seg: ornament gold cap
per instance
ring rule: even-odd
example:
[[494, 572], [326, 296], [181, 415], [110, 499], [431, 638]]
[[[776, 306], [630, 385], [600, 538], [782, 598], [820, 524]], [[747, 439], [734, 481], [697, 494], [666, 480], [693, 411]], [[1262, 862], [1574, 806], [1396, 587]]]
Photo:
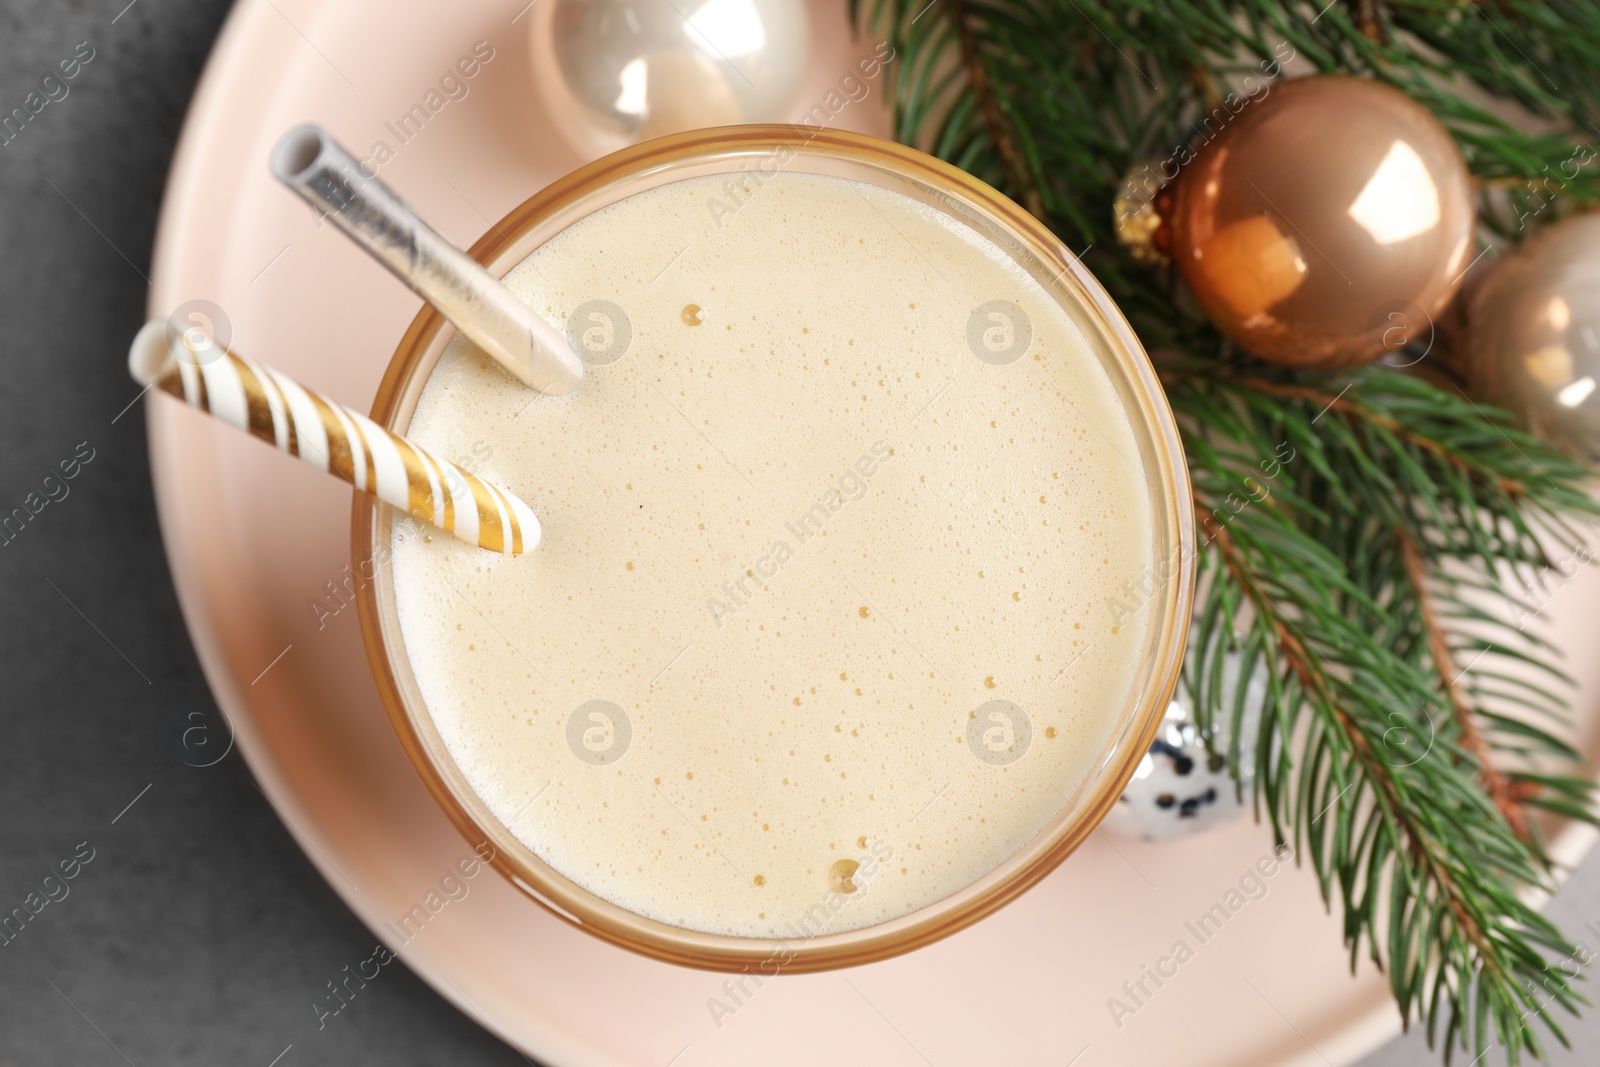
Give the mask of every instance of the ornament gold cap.
[[1162, 224], [1157, 201], [1166, 184], [1156, 173], [1157, 161], [1147, 160], [1135, 164], [1121, 181], [1113, 202], [1116, 239], [1136, 262], [1148, 266], [1160, 266], [1169, 263], [1169, 258], [1157, 237]]

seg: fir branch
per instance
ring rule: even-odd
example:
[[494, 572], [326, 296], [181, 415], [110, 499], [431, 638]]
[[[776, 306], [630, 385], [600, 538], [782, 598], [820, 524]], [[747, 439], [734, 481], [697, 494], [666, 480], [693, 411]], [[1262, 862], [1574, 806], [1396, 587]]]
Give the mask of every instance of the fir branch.
[[[1548, 0], [1349, 0], [1331, 5], [1248, 0], [943, 0], [850, 0], [854, 9], [888, 34], [903, 62], [894, 95], [897, 133], [1018, 198], [1071, 246], [1093, 245], [1091, 266], [1153, 353], [1184, 435], [1202, 544], [1195, 635], [1184, 670], [1201, 718], [1230, 725], [1229, 769], [1253, 768], [1254, 803], [1278, 842], [1297, 841], [1329, 902], [1339, 901], [1354, 966], [1361, 947], [1387, 973], [1403, 1020], [1422, 1020], [1444, 1047], [1543, 1056], [1541, 1030], [1565, 1042], [1553, 1015], [1582, 1001], [1555, 961], [1575, 947], [1518, 894], [1552, 885], [1537, 812], [1594, 821], [1590, 783], [1571, 768], [1564, 678], [1551, 645], [1524, 626], [1539, 587], [1581, 548], [1572, 520], [1598, 513], [1588, 494], [1592, 472], [1468, 397], [1377, 366], [1337, 376], [1281, 372], [1244, 359], [1184, 302], [1171, 275], [1146, 271], [1116, 248], [1111, 207], [1118, 182], [1134, 163], [1203, 136], [1202, 123], [1241, 76], [1270, 63], [1284, 44], [1314, 70], [1371, 76], [1407, 92], [1433, 111], [1458, 140], [1478, 187], [1500, 190], [1485, 225], [1510, 238], [1575, 202], [1600, 200], [1600, 167], [1591, 163], [1600, 128], [1600, 9]], [[1264, 674], [1268, 693], [1253, 747], [1241, 740], [1246, 685], [1223, 702], [1227, 670], [1239, 679]], [[1522, 106], [1537, 122], [1513, 124], [1477, 102], [1483, 95]]]
[[960, 44], [960, 58], [966, 74], [966, 83], [977, 104], [990, 142], [998, 154], [1006, 175], [1008, 187], [1016, 191], [1025, 207], [1036, 216], [1042, 212], [1042, 203], [1038, 190], [1019, 155], [1003, 113], [1000, 99], [990, 90], [988, 69], [980, 52], [980, 44], [972, 10], [964, 0], [945, 0], [950, 9], [950, 21], [954, 25]]
[[[1221, 612], [1255, 633], [1242, 642], [1202, 638], [1193, 692], [1211, 693], [1229, 643], [1277, 651], [1259, 659], [1287, 681], [1272, 694], [1256, 757], [1269, 819], [1278, 835], [1291, 826], [1318, 874], [1325, 895], [1341, 899], [1352, 954], [1365, 938], [1373, 961], [1387, 969], [1401, 1014], [1443, 1024], [1447, 1048], [1467, 1036], [1538, 1054], [1541, 1044], [1522, 1018], [1537, 1015], [1560, 1037], [1538, 988], [1549, 988], [1551, 1005], [1575, 1006], [1576, 993], [1546, 970], [1546, 956], [1571, 953], [1560, 933], [1516, 897], [1518, 887], [1550, 888], [1548, 859], [1537, 840], [1523, 840], [1495, 799], [1523, 801], [1530, 784], [1509, 776], [1494, 799], [1494, 737], [1479, 726], [1484, 707], [1463, 687], [1458, 709], [1448, 697], [1451, 681], [1470, 676], [1500, 648], [1516, 651], [1515, 633], [1499, 633], [1461, 669], [1443, 631], [1430, 631], [1429, 585], [1441, 580], [1438, 561], [1479, 562], [1471, 540], [1447, 536], [1460, 521], [1420, 501], [1440, 470], [1467, 470], [1472, 498], [1507, 515], [1521, 509], [1536, 515], [1582, 480], [1585, 471], [1480, 415], [1478, 409], [1382, 368], [1345, 375], [1331, 391], [1301, 385], [1293, 374], [1276, 381], [1215, 368], [1169, 378], [1169, 397], [1184, 423], [1196, 493], [1221, 563], [1203, 584], [1206, 600], [1244, 601]], [[1360, 450], [1344, 445], [1374, 427], [1401, 425], [1395, 413], [1410, 397], [1429, 394], [1446, 418], [1486, 431], [1489, 440], [1460, 465], [1435, 455], [1453, 435], [1444, 417], [1388, 442], [1408, 459], [1367, 441]], [[1266, 500], [1236, 512], [1221, 503], [1248, 473], [1271, 479], [1273, 470], [1248, 461], [1255, 455], [1286, 457]], [[1516, 502], [1497, 487], [1530, 460], [1547, 464]], [[1529, 717], [1508, 718], [1549, 751], [1562, 743]], [[1530, 565], [1549, 560], [1531, 528], [1526, 541], [1507, 540]], [[1363, 400], [1330, 404], [1339, 392]], [[1404, 545], [1411, 544], [1416, 570], [1408, 566]], [[1212, 704], [1199, 714], [1233, 713]]]
[[[1239, 385], [1268, 396], [1303, 400], [1319, 406], [1319, 416], [1329, 411], [1367, 422], [1378, 428], [1405, 439], [1465, 473], [1479, 469], [1471, 457], [1420, 434], [1392, 418], [1375, 413], [1353, 400], [1346, 400], [1343, 393], [1335, 393], [1319, 386], [1285, 382], [1277, 382], [1254, 376], [1243, 376], [1236, 379]], [[1519, 499], [1526, 494], [1526, 487], [1519, 479], [1495, 475], [1495, 486], [1508, 496]], [[1168, 372], [1160, 375], [1164, 384], [1174, 384], [1180, 380], [1179, 375]], [[1203, 370], [1191, 369], [1190, 373], [1204, 373]]]
[[1417, 599], [1422, 623], [1436, 672], [1441, 679], [1464, 746], [1478, 762], [1480, 778], [1484, 789], [1518, 837], [1526, 839], [1529, 833], [1523, 792], [1495, 767], [1492, 755], [1475, 721], [1475, 713], [1460, 685], [1460, 679], [1465, 672], [1458, 669], [1429, 586], [1425, 565], [1415, 543], [1403, 527], [1395, 527], [1395, 537], [1409, 582]]

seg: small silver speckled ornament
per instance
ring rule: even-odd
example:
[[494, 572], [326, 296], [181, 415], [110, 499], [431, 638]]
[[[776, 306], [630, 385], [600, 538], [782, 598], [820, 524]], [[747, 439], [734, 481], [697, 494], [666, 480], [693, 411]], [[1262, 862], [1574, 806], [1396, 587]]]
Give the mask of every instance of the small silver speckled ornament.
[[1504, 258], [1473, 295], [1467, 311], [1468, 334], [1465, 372], [1478, 395], [1515, 413], [1527, 428], [1568, 447], [1590, 460], [1600, 461], [1600, 213], [1565, 219], [1530, 239]]
[[662, 0], [558, 0], [537, 6], [533, 19], [533, 64], [540, 91], [563, 133], [578, 151], [594, 157], [649, 138], [703, 127], [782, 120], [793, 103], [805, 72], [809, 40], [808, 17], [802, 0], [690, 0], [676, 4]]
[[[1248, 809], [1254, 763], [1253, 758], [1267, 689], [1264, 668], [1259, 663], [1247, 684], [1241, 721], [1241, 773], [1244, 799], [1242, 803], [1226, 762], [1229, 749], [1228, 716], [1220, 713], [1208, 737], [1203, 735], [1194, 718], [1192, 697], [1181, 680], [1155, 738], [1127, 787], [1104, 821], [1105, 828], [1125, 837], [1157, 841], [1189, 835], [1229, 822]], [[1221, 708], [1231, 709], [1239, 687], [1240, 660], [1237, 653], [1226, 653], [1221, 678]]]

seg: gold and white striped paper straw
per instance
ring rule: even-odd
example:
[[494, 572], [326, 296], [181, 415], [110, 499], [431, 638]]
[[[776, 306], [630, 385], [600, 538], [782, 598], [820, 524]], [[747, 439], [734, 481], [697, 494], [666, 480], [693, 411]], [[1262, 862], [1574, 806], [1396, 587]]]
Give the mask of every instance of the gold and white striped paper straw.
[[[143, 326], [130, 349], [129, 369], [139, 384], [160, 389], [380, 499], [467, 542], [504, 554], [518, 554], [536, 547], [542, 534], [539, 521], [527, 504], [506, 489], [479, 478], [434, 455], [404, 437], [389, 432], [365, 416], [304, 387], [287, 376], [228, 349], [214, 348], [198, 354], [185, 337], [170, 341], [167, 322], [154, 320]], [[172, 345], [181, 346], [188, 358], [177, 358]]]

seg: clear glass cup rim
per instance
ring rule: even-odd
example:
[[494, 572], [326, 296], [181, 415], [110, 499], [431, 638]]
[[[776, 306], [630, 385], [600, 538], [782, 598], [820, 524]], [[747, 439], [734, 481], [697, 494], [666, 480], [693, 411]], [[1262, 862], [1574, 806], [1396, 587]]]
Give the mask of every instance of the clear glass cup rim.
[[[1075, 804], [1065, 805], [1036, 836], [984, 878], [906, 915], [858, 929], [796, 940], [719, 935], [668, 925], [610, 903], [554, 870], [493, 817], [454, 764], [432, 724], [410, 671], [398, 625], [387, 547], [396, 510], [363, 494], [354, 494], [351, 561], [363, 578], [356, 593], [364, 644], [381, 700], [409, 762], [452, 823], [504, 878], [557, 917], [606, 941], [660, 960], [708, 970], [801, 973], [874, 962], [929, 944], [990, 915], [1045, 877], [1087, 838], [1116, 801], [1153, 739], [1178, 680], [1188, 629], [1194, 586], [1195, 522], [1187, 470], [1174, 417], [1144, 350], [1108, 294], [1067, 248], [1027, 211], [969, 174], [912, 148], [860, 134], [807, 126], [753, 125], [696, 130], [631, 146], [582, 167], [536, 193], [489, 228], [468, 253], [499, 276], [576, 219], [641, 190], [701, 173], [737, 173], [740, 165], [778, 159], [777, 167], [880, 181], [899, 192], [920, 186], [936, 207], [973, 213], [966, 221], [999, 242], [1024, 251], [1055, 276], [1041, 282], [1051, 294], [1066, 294], [1100, 334], [1087, 340], [1108, 352], [1123, 380], [1114, 382], [1129, 412], [1152, 483], [1152, 523], [1164, 536], [1164, 569], [1144, 610], [1151, 611], [1144, 682], [1136, 707], [1126, 709]], [[405, 433], [423, 387], [454, 330], [438, 312], [424, 304], [391, 357], [370, 412], [380, 426]]]

